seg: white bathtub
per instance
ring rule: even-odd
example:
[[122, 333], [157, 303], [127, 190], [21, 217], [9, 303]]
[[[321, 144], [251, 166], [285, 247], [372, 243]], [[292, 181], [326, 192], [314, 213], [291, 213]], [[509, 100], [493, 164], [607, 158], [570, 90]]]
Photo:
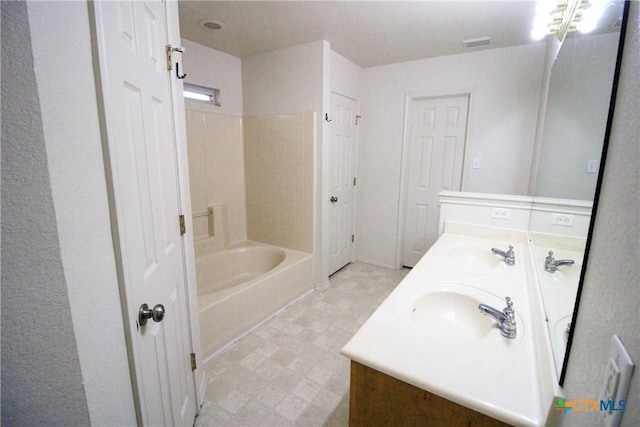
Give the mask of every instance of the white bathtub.
[[213, 355], [302, 295], [313, 289], [312, 262], [312, 254], [265, 245], [248, 242], [240, 246], [215, 252], [208, 252], [196, 246], [196, 271], [198, 283], [198, 303], [200, 323], [201, 346], [205, 360]]

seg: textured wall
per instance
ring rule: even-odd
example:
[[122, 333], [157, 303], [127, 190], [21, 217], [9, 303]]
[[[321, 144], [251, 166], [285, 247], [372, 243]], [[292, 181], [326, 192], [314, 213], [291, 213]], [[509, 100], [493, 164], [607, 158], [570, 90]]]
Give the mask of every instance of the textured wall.
[[[30, 31], [48, 166], [60, 251], [84, 389], [92, 422], [116, 425], [127, 425], [135, 423], [135, 414], [118, 286], [109, 209], [92, 60], [89, 6], [87, 2], [66, 2], [27, 2]], [[96, 307], [108, 315], [96, 318]]]
[[[608, 358], [611, 335], [618, 334], [625, 345], [636, 365], [627, 402], [627, 408], [622, 418], [622, 426], [640, 426], [640, 317], [638, 312], [640, 305], [640, 180], [640, 117], [638, 113], [638, 100], [640, 96], [640, 49], [639, 36], [640, 18], [639, 14], [640, 2], [632, 2], [612, 131], [589, 259], [578, 318], [564, 387], [567, 399], [597, 399], [603, 381], [605, 364]], [[571, 411], [562, 417], [562, 426], [602, 425], [598, 412], [581, 412]]]
[[47, 164], [40, 108], [34, 70], [26, 2], [1, 2], [2, 10], [2, 287], [2, 425], [89, 425], [89, 413], [83, 387], [62, 263]]

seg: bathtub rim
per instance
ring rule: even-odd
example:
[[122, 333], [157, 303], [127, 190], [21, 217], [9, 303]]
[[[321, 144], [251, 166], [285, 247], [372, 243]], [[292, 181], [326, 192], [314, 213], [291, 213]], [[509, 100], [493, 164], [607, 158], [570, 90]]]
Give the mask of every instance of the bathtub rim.
[[[235, 294], [240, 292], [255, 285], [266, 278], [279, 273], [279, 272], [313, 257], [312, 254], [282, 247], [253, 241], [245, 241], [232, 244], [224, 250], [231, 250], [246, 247], [260, 246], [279, 249], [285, 253], [285, 258], [279, 265], [261, 275], [241, 284], [215, 292], [202, 295], [198, 295], [198, 312], [228, 299]], [[216, 251], [200, 255], [203, 256], [217, 252]]]
[[[253, 279], [247, 279], [231, 285], [225, 284], [238, 276], [235, 272], [246, 273], [250, 273], [253, 278], [258, 278], [262, 277], [275, 269], [286, 260], [287, 254], [284, 249], [269, 245], [244, 245], [222, 250], [218, 250], [200, 254], [196, 259], [196, 271], [197, 275], [201, 272], [200, 268], [208, 269], [212, 267], [201, 266], [199, 261], [204, 261], [205, 264], [213, 263], [225, 270], [224, 265], [228, 263], [239, 263], [241, 268], [244, 260], [249, 268], [242, 269], [231, 268], [230, 274], [226, 274], [223, 270], [221, 280], [207, 280], [198, 281], [197, 285], [198, 297], [203, 297], [210, 294], [221, 292], [226, 289], [230, 289], [248, 282]], [[214, 282], [219, 289], [214, 289], [200, 294], [202, 288], [214, 286], [211, 282]], [[212, 279], [214, 274], [204, 274], [203, 272], [202, 276]]]

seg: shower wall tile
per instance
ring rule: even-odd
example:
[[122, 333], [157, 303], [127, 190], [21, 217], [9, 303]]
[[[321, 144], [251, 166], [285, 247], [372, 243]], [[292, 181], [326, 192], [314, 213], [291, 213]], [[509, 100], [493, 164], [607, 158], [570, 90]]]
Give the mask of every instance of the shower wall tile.
[[314, 112], [283, 115], [249, 117], [244, 119], [244, 136], [247, 208], [247, 232], [249, 239], [311, 253], [313, 249], [313, 182]]
[[[202, 112], [186, 110], [187, 134], [187, 142], [190, 186], [191, 194], [191, 203], [193, 213], [205, 211], [207, 207], [207, 190], [205, 153], [204, 130], [204, 115]], [[194, 237], [196, 239], [207, 237], [208, 233], [207, 217], [193, 217]]]
[[[208, 113], [187, 109], [187, 141], [189, 158], [192, 210], [194, 215], [206, 212], [209, 205], [226, 205], [229, 237], [230, 243], [247, 240], [245, 193], [244, 158], [242, 119], [239, 117]], [[209, 236], [209, 218], [205, 216], [194, 217], [194, 235], [196, 239]]]

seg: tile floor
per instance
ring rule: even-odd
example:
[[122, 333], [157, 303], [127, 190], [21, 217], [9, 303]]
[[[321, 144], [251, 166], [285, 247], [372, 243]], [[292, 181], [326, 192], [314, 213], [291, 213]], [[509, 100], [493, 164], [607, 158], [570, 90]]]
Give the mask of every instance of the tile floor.
[[263, 325], [206, 364], [208, 386], [201, 414], [196, 419], [195, 426], [348, 426], [349, 360], [338, 353], [343, 346], [407, 273], [410, 269], [394, 270], [361, 263], [353, 263], [331, 276], [331, 287], [326, 291], [312, 293]]

